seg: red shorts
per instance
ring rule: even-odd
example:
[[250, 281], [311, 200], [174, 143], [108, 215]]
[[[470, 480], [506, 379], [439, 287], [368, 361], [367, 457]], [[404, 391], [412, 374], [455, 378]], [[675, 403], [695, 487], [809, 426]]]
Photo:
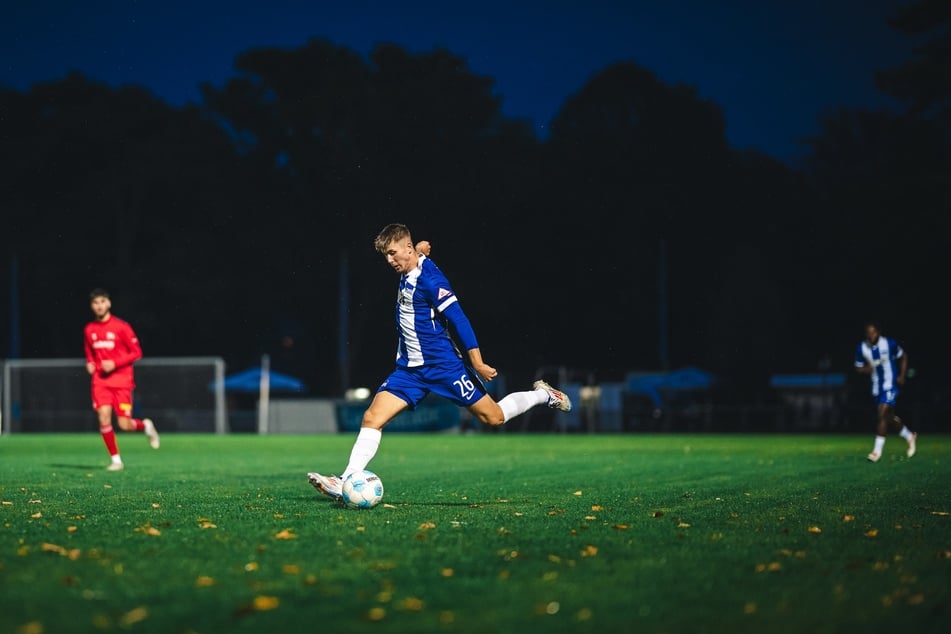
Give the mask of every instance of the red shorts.
[[97, 385], [93, 385], [92, 392], [93, 409], [97, 411], [104, 405], [110, 405], [119, 416], [126, 417], [131, 417], [132, 413], [132, 390], [129, 388], [120, 388]]

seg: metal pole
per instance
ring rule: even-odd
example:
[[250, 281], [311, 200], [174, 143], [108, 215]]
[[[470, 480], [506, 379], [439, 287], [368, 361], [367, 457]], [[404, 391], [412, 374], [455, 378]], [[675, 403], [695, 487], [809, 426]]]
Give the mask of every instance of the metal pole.
[[666, 372], [669, 368], [668, 345], [667, 271], [666, 240], [661, 239], [659, 245], [658, 268], [658, 347], [659, 361], [661, 370]]
[[269, 382], [270, 360], [268, 354], [263, 354], [261, 360], [261, 373], [259, 387], [258, 418], [258, 430], [259, 434], [268, 434], [268, 428], [269, 390]]

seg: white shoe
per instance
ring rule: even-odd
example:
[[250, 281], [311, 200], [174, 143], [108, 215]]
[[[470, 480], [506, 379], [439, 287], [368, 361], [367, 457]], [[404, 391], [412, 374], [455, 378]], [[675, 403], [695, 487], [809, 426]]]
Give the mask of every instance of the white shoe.
[[154, 449], [158, 449], [160, 445], [160, 438], [152, 420], [148, 418], [143, 419], [144, 431], [149, 440], [150, 446]]
[[112, 462], [107, 468], [108, 471], [120, 471], [124, 469], [124, 464], [121, 462]]
[[569, 397], [563, 392], [554, 388], [549, 384], [542, 380], [536, 380], [533, 385], [533, 390], [544, 389], [548, 394], [548, 407], [558, 409], [567, 412], [573, 408]]
[[867, 460], [874, 463], [879, 461], [880, 457], [881, 457], [880, 453], [876, 452], [873, 451], [867, 455]]
[[916, 452], [916, 443], [917, 433], [913, 432], [911, 436], [907, 441], [907, 447], [906, 454], [909, 459], [914, 456]]
[[340, 478], [335, 475], [325, 476], [315, 472], [309, 472], [308, 477], [309, 483], [316, 489], [325, 495], [333, 499], [341, 499], [342, 495], [341, 486], [342, 482]]

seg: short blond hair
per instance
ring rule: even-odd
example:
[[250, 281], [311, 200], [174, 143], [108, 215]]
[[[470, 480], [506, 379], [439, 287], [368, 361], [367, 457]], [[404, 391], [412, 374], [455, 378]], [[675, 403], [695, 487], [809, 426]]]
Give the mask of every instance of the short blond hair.
[[390, 244], [394, 242], [401, 242], [405, 240], [412, 244], [411, 234], [409, 229], [406, 225], [399, 223], [392, 223], [385, 226], [379, 233], [374, 240], [374, 248], [381, 253], [385, 253]]

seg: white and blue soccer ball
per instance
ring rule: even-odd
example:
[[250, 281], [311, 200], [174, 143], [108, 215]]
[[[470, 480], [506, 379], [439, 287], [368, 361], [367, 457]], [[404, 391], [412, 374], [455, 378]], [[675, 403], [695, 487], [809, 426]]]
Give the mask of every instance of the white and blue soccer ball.
[[341, 487], [342, 499], [345, 504], [351, 508], [368, 509], [375, 507], [382, 501], [384, 491], [382, 482], [378, 475], [368, 470], [361, 470], [350, 474], [344, 481]]

